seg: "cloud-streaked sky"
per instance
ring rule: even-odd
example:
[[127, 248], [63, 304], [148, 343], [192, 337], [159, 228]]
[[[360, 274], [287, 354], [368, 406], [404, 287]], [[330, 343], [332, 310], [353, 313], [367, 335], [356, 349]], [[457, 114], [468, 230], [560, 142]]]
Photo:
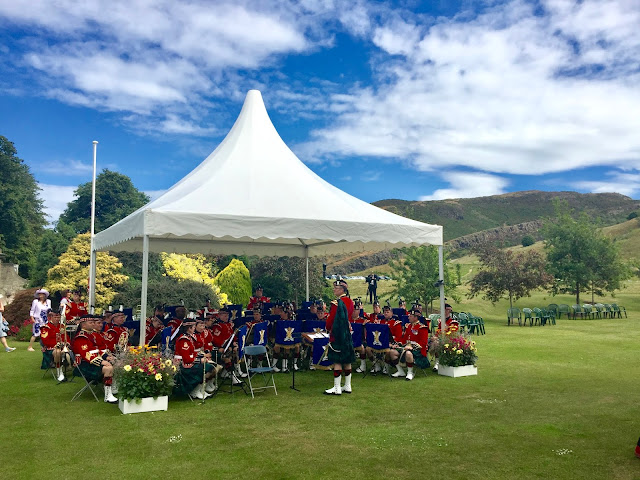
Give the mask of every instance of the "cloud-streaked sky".
[[329, 182], [368, 202], [387, 198], [432, 199], [481, 196], [520, 190], [614, 191], [640, 198], [640, 8], [639, 0], [593, 0], [487, 1], [451, 0], [385, 2], [357, 0], [238, 1], [98, 0], [18, 1], [0, 0], [0, 134], [10, 138], [41, 184], [48, 213], [56, 219], [78, 185], [91, 179], [92, 140], [98, 140], [98, 169], [107, 168], [129, 175], [138, 189], [156, 194], [170, 187], [202, 161], [224, 137], [239, 112], [247, 90], [259, 88], [276, 128], [298, 157]]

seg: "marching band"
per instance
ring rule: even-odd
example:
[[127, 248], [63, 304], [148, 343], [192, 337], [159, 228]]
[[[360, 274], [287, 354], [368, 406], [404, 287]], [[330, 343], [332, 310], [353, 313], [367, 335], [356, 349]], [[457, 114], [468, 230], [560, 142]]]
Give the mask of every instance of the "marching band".
[[[322, 300], [312, 302], [302, 309], [289, 302], [270, 303], [259, 285], [244, 315], [237, 316], [226, 306], [216, 311], [209, 303], [197, 312], [188, 313], [184, 306], [177, 306], [171, 319], [160, 305], [146, 322], [145, 337], [149, 345], [156, 345], [164, 352], [171, 350], [174, 364], [179, 367], [175, 391], [203, 400], [215, 392], [218, 384], [218, 374], [233, 385], [240, 384], [247, 373], [242, 370], [239, 360], [244, 343], [239, 345], [237, 334], [239, 327], [246, 325], [246, 343], [263, 342], [273, 351], [273, 372], [288, 372], [290, 360], [295, 371], [301, 368], [300, 360], [309, 359], [308, 366], [312, 371], [323, 362], [331, 364], [334, 375], [334, 386], [323, 393], [335, 395], [352, 392], [351, 379], [351, 364], [359, 360], [356, 372], [367, 374], [367, 359], [373, 363], [371, 373], [396, 371], [390, 377], [413, 380], [415, 367], [428, 368], [429, 329], [415, 303], [404, 322], [394, 314], [388, 302], [381, 311], [378, 299], [373, 304], [373, 314], [364, 313], [361, 300], [352, 301], [348, 294], [347, 282], [340, 279], [334, 283], [335, 298], [327, 312]], [[135, 331], [124, 326], [126, 315], [123, 311], [108, 312], [109, 321], [104, 317], [87, 313], [87, 305], [81, 302], [77, 291], [72, 298], [64, 297], [60, 313], [48, 312], [45, 324], [40, 327], [44, 369], [55, 368], [57, 381], [65, 381], [65, 367], [75, 366], [88, 381], [102, 381], [105, 393], [104, 401], [110, 403], [118, 402], [112, 387], [114, 366], [118, 354], [126, 352]], [[367, 345], [364, 325], [388, 326], [388, 348], [380, 350]], [[329, 339], [320, 349], [320, 360], [313, 361], [314, 335], [302, 337], [302, 322], [313, 323], [313, 327], [306, 330], [312, 334], [324, 333]], [[451, 307], [447, 304], [446, 329], [456, 329], [457, 324], [451, 314]], [[277, 327], [279, 322], [288, 326], [282, 333]], [[399, 304], [400, 312], [407, 310], [402, 299]], [[258, 325], [269, 325], [258, 333]]]

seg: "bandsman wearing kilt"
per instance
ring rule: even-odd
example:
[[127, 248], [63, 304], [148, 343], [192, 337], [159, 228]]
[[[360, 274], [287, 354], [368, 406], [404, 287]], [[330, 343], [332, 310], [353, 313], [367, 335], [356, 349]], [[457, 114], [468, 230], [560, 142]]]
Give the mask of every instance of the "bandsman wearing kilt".
[[219, 370], [213, 362], [211, 362], [211, 353], [202, 353], [198, 354], [196, 350], [196, 338], [195, 334], [196, 324], [192, 321], [184, 321], [181, 326], [176, 343], [174, 361], [180, 368], [176, 384], [174, 391], [187, 394], [193, 398], [204, 399], [212, 394], [216, 391], [215, 376]]
[[[71, 346], [65, 342], [65, 326], [60, 323], [61, 315], [52, 311], [48, 311], [48, 322], [41, 327], [41, 333], [40, 337], [42, 346], [43, 359], [41, 368], [45, 370], [51, 365], [55, 363], [56, 373], [56, 377], [59, 382], [65, 381], [64, 371], [62, 367], [63, 355], [63, 351], [66, 346], [69, 351]], [[70, 360], [69, 364], [74, 363]]]
[[[327, 355], [329, 360], [333, 365], [334, 387], [323, 392], [328, 395], [339, 395], [352, 392], [351, 379], [351, 364], [355, 361], [355, 357], [349, 323], [349, 319], [353, 316], [354, 305], [348, 294], [348, 285], [345, 280], [339, 279], [334, 282], [333, 290], [336, 300], [332, 301], [327, 322], [327, 327], [330, 337], [327, 347]], [[341, 388], [341, 377], [344, 372], [345, 385]]]
[[[390, 363], [397, 366], [397, 371], [391, 376], [396, 377], [406, 377], [406, 381], [414, 379], [414, 364], [421, 368], [428, 368], [430, 365], [427, 355], [428, 337], [428, 328], [419, 322], [420, 314], [419, 310], [412, 310], [409, 315], [409, 323], [405, 326], [405, 330], [402, 339], [401, 345], [389, 351]], [[407, 371], [405, 374], [402, 362], [407, 366]]]
[[102, 350], [96, 340], [97, 336], [95, 334], [100, 328], [102, 322], [101, 318], [91, 315], [84, 315], [79, 320], [79, 328], [72, 342], [72, 347], [74, 354], [78, 355], [81, 360], [77, 367], [88, 381], [103, 381], [105, 394], [104, 401], [108, 403], [117, 403], [117, 399], [112, 392], [113, 368], [113, 361], [116, 359], [107, 351]]

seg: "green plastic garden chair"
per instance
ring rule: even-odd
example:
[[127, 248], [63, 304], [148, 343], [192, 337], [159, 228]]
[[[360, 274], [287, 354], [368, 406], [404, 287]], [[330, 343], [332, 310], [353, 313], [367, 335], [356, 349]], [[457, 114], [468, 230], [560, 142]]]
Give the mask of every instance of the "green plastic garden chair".
[[531, 327], [532, 325], [533, 327], [532, 312], [531, 308], [523, 308], [522, 311], [524, 324], [526, 325], [527, 321], [528, 319]]
[[535, 326], [537, 324], [542, 325], [542, 312], [540, 308], [534, 307], [532, 310], [531, 318]]
[[604, 304], [605, 313], [605, 317], [613, 318], [613, 313], [612, 308], [610, 304]]
[[[619, 317], [617, 318], [622, 318], [622, 309], [625, 307], [619, 307], [617, 304], [613, 303], [615, 304], [611, 304], [612, 313], [615, 319], [615, 316]], [[626, 318], [627, 318], [626, 309], [624, 309], [625, 317]]]
[[598, 303], [594, 305], [595, 313], [595, 317], [598, 318], [602, 318], [602, 315], [605, 313], [604, 304], [600, 303]]
[[595, 313], [594, 309], [593, 309], [591, 304], [584, 304], [582, 305], [583, 315], [584, 317], [593, 318]]
[[484, 321], [482, 317], [479, 317], [475, 316], [469, 312], [467, 312], [467, 314], [470, 320], [471, 321], [477, 324], [477, 331], [483, 335], [486, 333], [485, 330]]
[[576, 319], [576, 318], [579, 314], [580, 318], [584, 318], [584, 311], [583, 311], [581, 306], [577, 304], [575, 304], [571, 306], [572, 319]]
[[513, 319], [517, 319], [520, 326], [522, 326], [522, 318], [521, 313], [519, 308], [513, 307], [514, 308], [509, 308], [507, 313], [508, 321], [508, 325], [510, 325]]
[[549, 312], [553, 313], [554, 316], [558, 316], [558, 305], [554, 303], [550, 304], [546, 307], [547, 312]]
[[559, 306], [558, 304], [557, 315], [557, 319], [561, 319], [563, 313], [567, 315], [567, 318], [569, 318], [570, 312], [570, 307], [566, 304], [560, 304]]

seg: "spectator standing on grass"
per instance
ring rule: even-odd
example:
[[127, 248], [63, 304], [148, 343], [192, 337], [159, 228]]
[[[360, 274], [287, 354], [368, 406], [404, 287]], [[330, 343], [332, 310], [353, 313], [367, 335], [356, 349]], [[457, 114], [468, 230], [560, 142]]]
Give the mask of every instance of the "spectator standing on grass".
[[370, 304], [372, 304], [377, 297], [377, 286], [379, 278], [376, 274], [372, 273], [366, 277], [366, 282], [368, 286], [368, 290], [367, 292]]
[[36, 338], [40, 338], [40, 327], [47, 323], [47, 315], [51, 308], [51, 302], [49, 299], [49, 293], [46, 289], [42, 288], [35, 292], [30, 311], [30, 318], [32, 325], [32, 334], [27, 351], [34, 351], [33, 344]]
[[3, 318], [4, 306], [2, 299], [2, 295], [0, 295], [0, 341], [5, 348], [5, 351], [8, 353], [16, 349], [13, 347], [9, 347], [6, 340], [9, 330], [9, 325], [7, 321]]

